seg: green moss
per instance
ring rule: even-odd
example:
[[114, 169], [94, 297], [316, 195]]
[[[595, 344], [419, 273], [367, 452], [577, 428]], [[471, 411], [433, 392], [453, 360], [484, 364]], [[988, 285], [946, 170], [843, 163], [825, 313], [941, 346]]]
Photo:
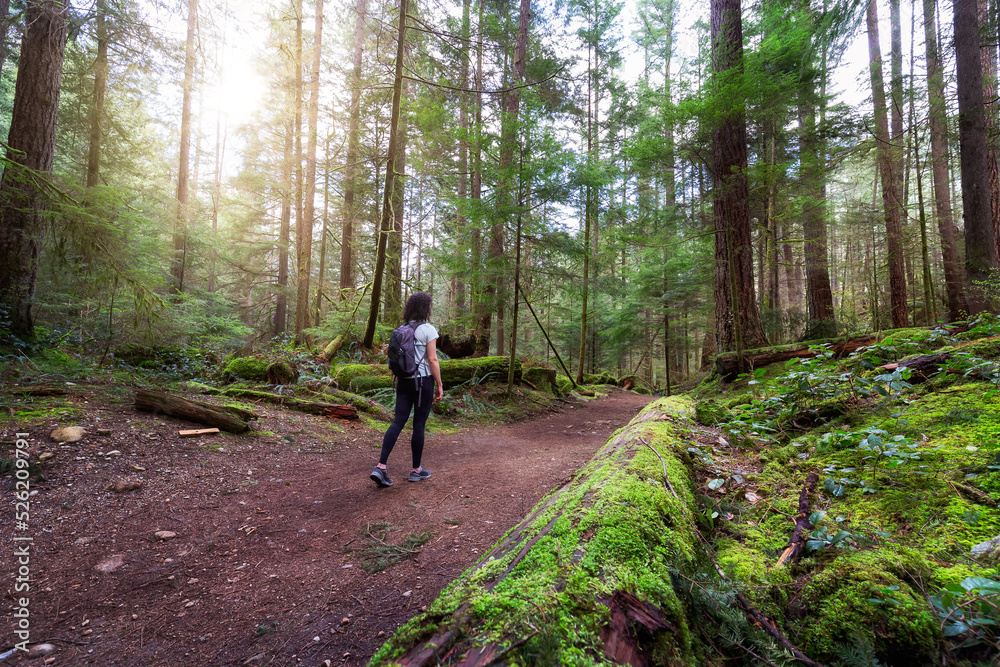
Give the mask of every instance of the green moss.
[[618, 381], [613, 374], [606, 372], [596, 374], [585, 374], [583, 379], [585, 385], [600, 385], [604, 384], [617, 385]]
[[[940, 638], [940, 624], [929, 608], [919, 585], [929, 574], [931, 569], [925, 560], [909, 550], [885, 548], [874, 552], [843, 553], [811, 577], [800, 593], [794, 608], [809, 610], [798, 631], [804, 649], [812, 656], [832, 657], [840, 646], [855, 644], [862, 639], [873, 645], [879, 658], [891, 664], [921, 664], [933, 661], [936, 645]], [[882, 604], [871, 602], [872, 598], [882, 600]]]
[[256, 382], [267, 382], [267, 376], [268, 362], [264, 359], [253, 357], [237, 357], [228, 362], [224, 369], [224, 373], [229, 377]]
[[733, 419], [733, 416], [729, 409], [713, 399], [699, 401], [695, 406], [695, 418], [698, 423], [704, 426], [714, 427]]
[[523, 380], [531, 383], [540, 391], [556, 395], [561, 394], [556, 379], [557, 374], [554, 369], [539, 367], [525, 368], [522, 375]]
[[556, 377], [556, 385], [560, 393], [564, 395], [570, 393], [573, 389], [573, 384], [569, 378], [564, 374], [558, 374]]

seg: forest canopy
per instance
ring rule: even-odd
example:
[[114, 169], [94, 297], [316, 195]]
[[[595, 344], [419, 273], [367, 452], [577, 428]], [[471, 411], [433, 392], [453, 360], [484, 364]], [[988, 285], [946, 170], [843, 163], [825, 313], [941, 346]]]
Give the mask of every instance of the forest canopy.
[[64, 344], [103, 356], [130, 344], [195, 348], [224, 356], [240, 349], [338, 342], [343, 354], [366, 353], [399, 323], [405, 296], [420, 289], [434, 294], [434, 322], [476, 354], [518, 355], [555, 363], [556, 354], [581, 377], [607, 368], [661, 385], [698, 373], [715, 353], [806, 339], [952, 321], [997, 307], [1000, 228], [997, 104], [998, 11], [989, 1], [881, 3], [712, 0], [709, 6], [665, 0], [539, 2], [426, 1], [274, 2], [103, 0], [3, 0], [0, 4], [0, 136], [6, 137], [0, 187], [0, 352], [9, 357]]

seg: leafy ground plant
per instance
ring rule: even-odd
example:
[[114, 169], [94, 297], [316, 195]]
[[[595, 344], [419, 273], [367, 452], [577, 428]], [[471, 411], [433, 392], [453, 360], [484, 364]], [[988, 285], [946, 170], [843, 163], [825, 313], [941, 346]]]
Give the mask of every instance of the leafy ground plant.
[[362, 552], [362, 568], [369, 573], [374, 573], [382, 571], [408, 557], [416, 555], [419, 551], [419, 547], [429, 541], [433, 535], [429, 530], [410, 534], [397, 544], [389, 543], [389, 537], [391, 533], [398, 532], [399, 528], [393, 526], [386, 522], [380, 522], [368, 526], [365, 536], [366, 544]]
[[1000, 581], [984, 577], [968, 577], [958, 584], [951, 585], [936, 595], [932, 595], [929, 599], [933, 608], [941, 619], [944, 637], [966, 638], [959, 648], [965, 648], [985, 644], [1000, 650]]

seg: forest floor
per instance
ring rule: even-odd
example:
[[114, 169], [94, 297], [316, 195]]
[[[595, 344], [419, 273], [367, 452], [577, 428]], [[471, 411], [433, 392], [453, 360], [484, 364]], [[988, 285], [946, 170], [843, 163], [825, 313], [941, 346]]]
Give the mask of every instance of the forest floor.
[[[0, 541], [8, 553], [14, 536], [30, 535], [30, 644], [49, 642], [56, 648], [45, 660], [29, 661], [18, 652], [1, 664], [165, 666], [184, 665], [363, 665], [395, 630], [436, 598], [441, 589], [477, 560], [548, 492], [566, 481], [652, 398], [614, 389], [608, 397], [561, 407], [518, 423], [461, 427], [438, 415], [432, 418], [423, 461], [434, 477], [418, 483], [407, 483], [410, 457], [407, 429], [389, 460], [392, 488], [379, 488], [367, 477], [376, 462], [384, 425], [320, 418], [260, 404], [254, 430], [244, 435], [221, 434], [181, 440], [177, 431], [201, 426], [133, 410], [130, 390], [76, 385], [70, 398], [34, 399], [0, 421], [1, 455], [12, 455], [16, 431], [26, 431], [33, 458], [46, 453], [54, 455], [42, 464], [45, 480], [32, 478], [28, 530], [15, 533], [12, 519], [0, 519]], [[6, 609], [16, 600], [14, 559], [7, 553], [0, 557]], [[54, 427], [82, 425], [88, 432], [79, 442], [58, 444], [49, 437]], [[140, 489], [117, 494], [108, 485], [141, 481]], [[0, 656], [14, 645], [12, 625], [4, 629]], [[2, 496], [13, 499], [13, 477], [0, 477]], [[2, 509], [13, 517], [13, 501]]]

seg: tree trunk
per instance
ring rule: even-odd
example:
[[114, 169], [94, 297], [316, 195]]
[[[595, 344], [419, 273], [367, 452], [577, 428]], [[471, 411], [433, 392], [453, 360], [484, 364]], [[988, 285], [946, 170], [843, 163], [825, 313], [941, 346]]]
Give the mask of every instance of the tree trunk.
[[946, 108], [943, 68], [938, 47], [935, 13], [935, 0], [923, 0], [925, 46], [929, 108], [928, 117], [931, 139], [931, 161], [938, 229], [941, 239], [943, 265], [950, 322], [958, 320], [967, 309], [964, 293], [964, 271], [959, 259], [948, 171], [948, 146]]
[[287, 324], [287, 305], [289, 272], [288, 263], [290, 240], [291, 212], [293, 195], [292, 168], [294, 142], [293, 133], [295, 128], [290, 117], [285, 124], [285, 142], [282, 166], [281, 210], [278, 247], [278, 272], [274, 330], [274, 335], [279, 336], [285, 333]]
[[0, 75], [6, 62], [7, 50], [7, 36], [10, 22], [9, 18], [10, 0], [0, 0]]
[[349, 84], [351, 91], [345, 177], [344, 212], [341, 247], [340, 296], [341, 300], [346, 300], [353, 292], [355, 288], [354, 255], [354, 227], [359, 210], [355, 203], [356, 194], [359, 187], [358, 178], [361, 79], [363, 58], [364, 22], [366, 11], [366, 0], [357, 0], [354, 37], [353, 68]]
[[172, 287], [175, 293], [182, 293], [184, 288], [188, 218], [189, 182], [189, 170], [191, 139], [191, 97], [194, 85], [195, 47], [198, 0], [188, 0], [187, 33], [183, 89], [177, 191], [173, 238], [174, 250], [171, 267]]
[[970, 315], [987, 309], [988, 303], [982, 288], [976, 283], [987, 280], [996, 264], [994, 234], [989, 193], [985, 116], [980, 45], [976, 0], [954, 0], [954, 26], [958, 99], [962, 194], [965, 228], [967, 295]]
[[10, 333], [23, 338], [32, 338], [34, 334], [32, 309], [44, 223], [42, 216], [44, 200], [36, 179], [47, 176], [53, 165], [59, 96], [67, 31], [67, 7], [54, 0], [36, 0], [27, 4], [25, 33], [22, 43], [9, 133], [7, 157], [9, 162], [0, 181], [0, 302], [10, 320]]
[[806, 292], [808, 321], [805, 338], [823, 338], [836, 335], [836, 325], [829, 271], [825, 209], [822, 184], [825, 174], [818, 147], [819, 139], [817, 135], [814, 86], [811, 81], [806, 81], [800, 95], [799, 110], [801, 181], [805, 196], [802, 216], [806, 281]]
[[[747, 138], [745, 114], [740, 110], [725, 115], [713, 136], [713, 211], [715, 226], [715, 250], [716, 344], [719, 350], [727, 350], [759, 347], [768, 344], [761, 324], [754, 288], [747, 166]], [[711, 0], [711, 29], [713, 72], [720, 80], [743, 72], [743, 38], [740, 0]]]
[[[392, 204], [392, 232], [387, 238], [385, 294], [383, 309], [383, 317], [386, 322], [394, 323], [402, 321], [403, 307], [403, 252], [404, 244], [403, 234], [406, 156], [408, 136], [408, 124], [406, 118], [401, 109], [398, 132], [399, 148], [393, 169], [398, 181], [393, 193]], [[401, 96], [401, 104], [406, 100], [409, 93], [408, 81], [404, 80]], [[404, 54], [409, 55], [408, 47]]]
[[96, 5], [97, 39], [97, 55], [94, 66], [94, 86], [93, 105], [91, 110], [90, 135], [86, 181], [88, 189], [99, 183], [102, 134], [102, 125], [108, 70], [108, 38], [106, 22], [106, 0], [98, 0]]
[[906, 281], [902, 243], [902, 202], [899, 189], [900, 182], [899, 164], [889, 131], [889, 122], [886, 102], [879, 37], [876, 0], [870, 0], [867, 11], [867, 26], [870, 62], [870, 73], [874, 106], [878, 162], [882, 188], [884, 213], [888, 251], [890, 302], [892, 326], [896, 328], [906, 327], [908, 323], [906, 292]]
[[406, 26], [406, 15], [408, 0], [400, 0], [399, 11], [397, 46], [388, 151], [386, 162], [387, 166], [382, 212], [377, 241], [375, 270], [373, 276], [372, 290], [369, 315], [366, 329], [362, 343], [363, 347], [369, 349], [373, 348], [375, 329], [377, 324], [383, 277], [385, 268], [387, 235], [392, 225], [392, 204], [399, 178], [395, 167], [399, 148], [399, 125], [403, 75], [402, 74]]
[[[467, 221], [465, 213], [467, 209], [469, 157], [469, 118], [466, 93], [460, 93], [459, 108], [459, 129], [458, 154], [459, 170], [456, 193], [458, 201], [455, 232], [457, 239], [455, 251], [458, 266], [465, 268], [464, 259], [468, 251], [465, 239]], [[452, 278], [451, 286], [455, 311], [452, 318], [456, 325], [456, 334], [462, 335], [465, 331], [466, 299], [466, 283], [461, 274], [457, 273]], [[463, 0], [462, 33], [464, 41], [468, 44], [471, 34], [471, 0]], [[462, 49], [460, 56], [462, 64], [461, 69], [460, 88], [465, 89], [469, 88], [470, 65], [470, 52]]]
[[[1000, 267], [1000, 172], [998, 162], [998, 146], [1000, 142], [997, 132], [997, 46], [994, 35], [989, 34], [988, 29], [990, 24], [988, 0], [978, 0], [978, 20], [980, 27], [981, 59], [983, 86], [983, 95], [985, 103], [984, 114], [986, 130], [988, 178], [991, 206], [991, 215], [995, 246], [994, 267]], [[998, 20], [994, 11], [994, 21]]]

